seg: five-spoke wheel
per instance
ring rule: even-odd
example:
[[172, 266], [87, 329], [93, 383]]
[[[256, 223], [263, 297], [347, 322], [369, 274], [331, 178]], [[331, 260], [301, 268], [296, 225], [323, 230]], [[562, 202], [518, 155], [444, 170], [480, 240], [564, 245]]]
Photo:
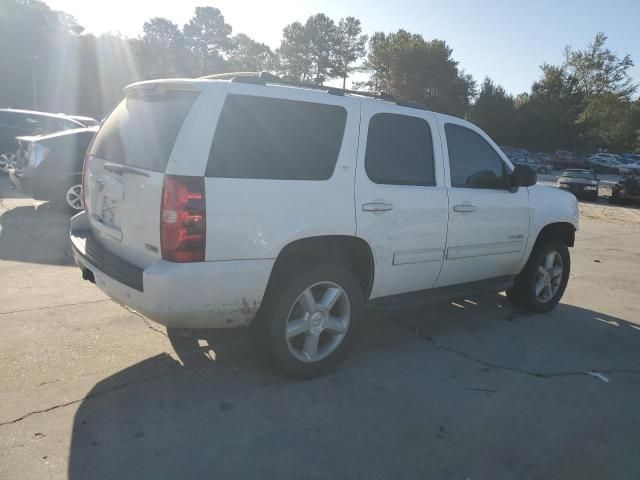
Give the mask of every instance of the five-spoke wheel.
[[261, 351], [265, 352], [281, 371], [294, 378], [311, 378], [331, 371], [346, 355], [351, 347], [357, 331], [364, 306], [362, 288], [357, 279], [351, 271], [339, 265], [320, 265], [303, 267], [297, 273], [294, 267], [278, 272], [270, 284], [258, 317], [252, 326], [253, 337]]
[[570, 270], [570, 258], [567, 244], [558, 238], [541, 238], [536, 244], [525, 267], [515, 280], [513, 287], [507, 291], [508, 298], [514, 305], [527, 310], [538, 313], [548, 312], [558, 303], [564, 292], [568, 281]]
[[310, 286], [304, 290], [296, 300], [288, 316], [286, 327], [286, 334], [289, 350], [294, 357], [304, 362], [315, 362], [325, 358], [335, 351], [343, 340], [349, 327], [351, 312], [351, 307], [348, 297], [342, 287], [333, 282], [325, 281]]
[[562, 282], [563, 266], [562, 256], [556, 251], [549, 251], [543, 258], [541, 263], [539, 264], [536, 279], [535, 289], [536, 295], [539, 301], [545, 303], [551, 300], [556, 294], [560, 288]]

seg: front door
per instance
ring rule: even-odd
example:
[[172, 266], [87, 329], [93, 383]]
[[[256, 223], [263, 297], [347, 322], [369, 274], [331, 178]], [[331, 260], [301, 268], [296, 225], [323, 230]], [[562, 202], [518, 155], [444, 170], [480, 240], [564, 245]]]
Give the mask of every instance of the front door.
[[497, 149], [483, 132], [466, 122], [447, 117], [440, 121], [440, 131], [443, 138], [443, 150], [448, 156], [445, 166], [449, 195], [449, 215], [446, 252], [442, 270], [436, 286], [444, 286], [516, 274], [528, 239], [530, 214], [528, 188], [510, 189], [508, 179], [511, 169]]
[[356, 178], [356, 209], [357, 235], [367, 241], [372, 248], [375, 262], [375, 278], [371, 298], [431, 288], [434, 284], [441, 268], [446, 238], [447, 200], [437, 122], [434, 114], [379, 102], [362, 102], [360, 137]]

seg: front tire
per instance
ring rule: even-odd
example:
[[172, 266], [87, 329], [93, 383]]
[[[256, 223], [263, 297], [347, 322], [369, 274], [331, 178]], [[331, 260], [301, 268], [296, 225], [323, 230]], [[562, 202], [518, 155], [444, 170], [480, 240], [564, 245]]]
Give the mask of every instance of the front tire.
[[364, 307], [363, 293], [359, 283], [353, 273], [339, 265], [322, 265], [311, 267], [297, 274], [290, 271], [273, 279], [274, 284], [270, 286], [253, 330], [254, 339], [260, 351], [264, 352], [283, 373], [295, 379], [309, 379], [333, 371], [346, 356], [353, 345], [358, 332]]
[[545, 313], [553, 309], [559, 302], [566, 288], [570, 272], [570, 257], [567, 245], [556, 237], [542, 241], [535, 246], [525, 267], [516, 279], [513, 287], [507, 291], [507, 296], [512, 304], [522, 309], [536, 313]]

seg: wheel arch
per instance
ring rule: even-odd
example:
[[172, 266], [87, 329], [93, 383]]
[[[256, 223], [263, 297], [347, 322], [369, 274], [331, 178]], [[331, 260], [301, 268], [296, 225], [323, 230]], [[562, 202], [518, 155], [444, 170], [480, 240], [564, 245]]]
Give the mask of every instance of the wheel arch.
[[265, 296], [273, 286], [276, 279], [301, 265], [308, 266], [334, 263], [345, 266], [353, 272], [361, 286], [364, 298], [368, 299], [373, 285], [374, 271], [374, 262], [372, 250], [368, 243], [360, 237], [345, 235], [332, 235], [328, 236], [317, 236], [301, 238], [290, 242], [281, 249], [274, 264], [267, 286]]
[[554, 238], [558, 238], [564, 242], [569, 247], [573, 247], [575, 242], [575, 236], [576, 228], [571, 222], [554, 222], [546, 225], [539, 231], [533, 248], [541, 242], [553, 237]]

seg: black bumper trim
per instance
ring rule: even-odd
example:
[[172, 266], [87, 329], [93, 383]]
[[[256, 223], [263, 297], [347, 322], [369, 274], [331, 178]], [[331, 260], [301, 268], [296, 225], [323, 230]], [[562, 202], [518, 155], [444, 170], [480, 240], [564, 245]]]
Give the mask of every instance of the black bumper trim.
[[129, 263], [110, 252], [96, 241], [91, 230], [77, 230], [71, 232], [71, 236], [72, 246], [81, 257], [88, 263], [92, 265], [111, 278], [133, 289], [143, 292], [143, 269]]

